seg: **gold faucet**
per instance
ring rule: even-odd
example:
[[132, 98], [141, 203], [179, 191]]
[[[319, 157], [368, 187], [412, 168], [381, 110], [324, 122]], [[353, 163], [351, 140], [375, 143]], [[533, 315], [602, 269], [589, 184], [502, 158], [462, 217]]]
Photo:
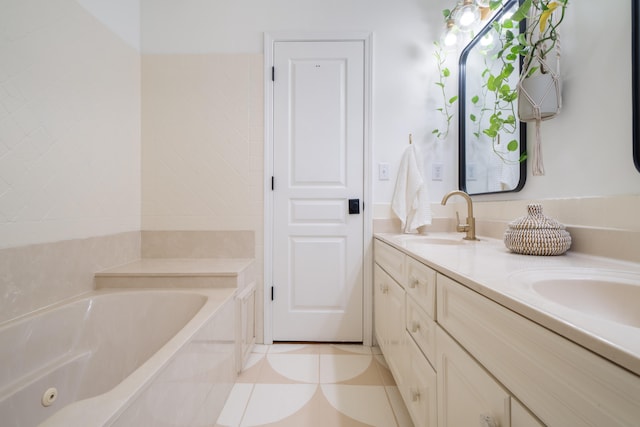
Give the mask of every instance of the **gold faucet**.
[[462, 239], [467, 240], [478, 240], [475, 234], [475, 219], [473, 215], [473, 206], [472, 201], [469, 195], [462, 191], [457, 190], [447, 193], [443, 198], [441, 204], [444, 206], [449, 198], [454, 195], [460, 195], [466, 200], [468, 209], [467, 220], [466, 218], [467, 224], [461, 224], [458, 212], [456, 210], [457, 223], [456, 227], [456, 231], [461, 232], [466, 232], [466, 236]]

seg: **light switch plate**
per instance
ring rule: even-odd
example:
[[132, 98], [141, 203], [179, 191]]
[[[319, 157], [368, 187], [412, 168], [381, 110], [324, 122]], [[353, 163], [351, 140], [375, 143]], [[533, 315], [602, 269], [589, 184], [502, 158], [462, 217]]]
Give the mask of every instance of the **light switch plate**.
[[390, 179], [389, 174], [390, 174], [389, 169], [389, 164], [387, 163], [379, 163], [378, 166], [378, 170], [379, 174], [378, 175], [378, 179], [381, 181], [385, 181]]
[[444, 167], [442, 163], [433, 163], [432, 166], [432, 181], [443, 181], [443, 171]]

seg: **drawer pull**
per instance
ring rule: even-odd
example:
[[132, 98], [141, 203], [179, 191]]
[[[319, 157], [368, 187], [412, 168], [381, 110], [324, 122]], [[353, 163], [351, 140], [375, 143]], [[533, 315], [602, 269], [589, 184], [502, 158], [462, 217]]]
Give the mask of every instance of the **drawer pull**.
[[418, 287], [420, 283], [419, 279], [414, 276], [413, 275], [410, 279], [409, 287], [413, 289], [414, 288]]
[[419, 330], [420, 330], [420, 326], [419, 322], [415, 321], [413, 322], [412, 323], [412, 332], [415, 333]]
[[479, 418], [479, 426], [482, 427], [499, 427], [498, 425], [490, 415], [482, 414], [481, 414]]

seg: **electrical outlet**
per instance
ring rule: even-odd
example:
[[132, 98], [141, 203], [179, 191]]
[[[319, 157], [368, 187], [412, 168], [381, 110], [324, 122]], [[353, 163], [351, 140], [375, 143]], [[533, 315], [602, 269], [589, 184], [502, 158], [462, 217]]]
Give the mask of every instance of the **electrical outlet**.
[[380, 163], [378, 164], [379, 170], [378, 179], [381, 181], [389, 180], [390, 178], [389, 173], [390, 175], [389, 168], [389, 164], [387, 163]]
[[474, 163], [469, 163], [467, 164], [466, 173], [466, 177], [467, 181], [476, 181], [476, 164]]
[[432, 181], [443, 181], [443, 171], [444, 167], [442, 163], [433, 163], [432, 166]]

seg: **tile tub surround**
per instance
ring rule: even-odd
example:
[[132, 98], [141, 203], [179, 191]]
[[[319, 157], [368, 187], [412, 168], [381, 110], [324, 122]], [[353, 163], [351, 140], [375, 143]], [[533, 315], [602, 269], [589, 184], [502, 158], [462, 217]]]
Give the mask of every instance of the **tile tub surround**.
[[[264, 266], [263, 259], [263, 237], [261, 228], [254, 230], [171, 230], [142, 230], [142, 248], [141, 255], [142, 259], [153, 258], [250, 258], [254, 260], [253, 265], [256, 289], [256, 301], [263, 301], [264, 296], [263, 275]], [[263, 304], [259, 303], [256, 306], [255, 318], [257, 339], [259, 343], [263, 341]]]
[[255, 231], [212, 231], [208, 230], [170, 231], [160, 231], [142, 230], [142, 237], [141, 258], [255, 258]]
[[99, 272], [95, 274], [96, 288], [205, 288], [237, 288], [242, 289], [247, 285], [255, 280], [255, 268], [253, 259], [211, 258], [173, 259], [167, 258], [145, 258]]
[[129, 262], [139, 258], [140, 250], [140, 232], [125, 232], [111, 235], [0, 249], [0, 323], [4, 322], [58, 302], [94, 290], [94, 272]]
[[[545, 299], [530, 289], [528, 285], [517, 280], [517, 275], [529, 272], [544, 272], [548, 273], [568, 271], [593, 272], [620, 271], [632, 276], [640, 275], [640, 264], [571, 252], [561, 256], [532, 256], [515, 254], [508, 251], [501, 240], [483, 238], [479, 241], [453, 245], [431, 244], [420, 242], [420, 236], [380, 233], [376, 237], [417, 259], [463, 285], [526, 318], [582, 346], [596, 354], [640, 376], [640, 329], [575, 310]], [[431, 237], [463, 241], [459, 233], [446, 233], [439, 235], [434, 233]]]
[[256, 346], [244, 371], [240, 374], [215, 427], [263, 426], [294, 427], [304, 426], [309, 427], [343, 426], [358, 427], [374, 426], [381, 427], [408, 427], [413, 425], [379, 348], [356, 345], [304, 344], [276, 344], [269, 346]]

